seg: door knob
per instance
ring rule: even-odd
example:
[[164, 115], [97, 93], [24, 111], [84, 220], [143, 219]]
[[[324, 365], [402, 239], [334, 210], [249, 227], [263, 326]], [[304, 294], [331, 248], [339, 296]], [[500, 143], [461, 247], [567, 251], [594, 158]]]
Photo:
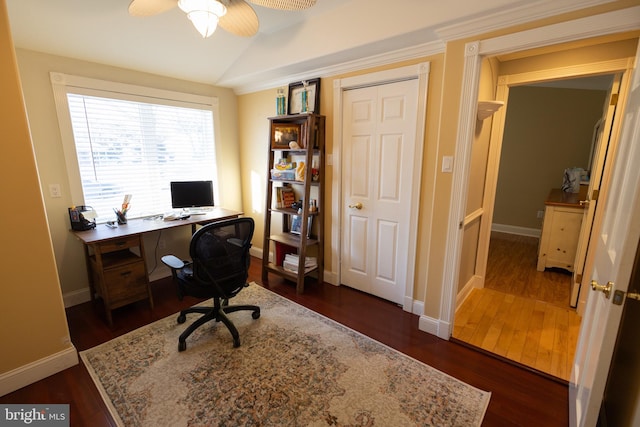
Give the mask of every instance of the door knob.
[[611, 291], [614, 284], [614, 283], [610, 281], [606, 283], [608, 284], [602, 285], [598, 284], [598, 282], [594, 280], [591, 281], [591, 286], [593, 290], [598, 291], [602, 291], [607, 299], [610, 297]]
[[363, 208], [363, 207], [362, 203], [359, 202], [352, 205], [349, 205], [349, 208], [354, 208], [359, 210]]

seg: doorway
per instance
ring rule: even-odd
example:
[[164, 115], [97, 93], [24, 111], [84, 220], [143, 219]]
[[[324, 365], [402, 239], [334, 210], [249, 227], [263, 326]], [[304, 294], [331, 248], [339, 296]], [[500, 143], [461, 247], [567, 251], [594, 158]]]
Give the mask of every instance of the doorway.
[[[475, 290], [458, 308], [452, 337], [498, 355], [568, 381], [576, 342], [580, 318], [570, 306], [571, 274], [569, 270], [553, 268], [537, 271], [538, 250], [546, 198], [552, 188], [561, 188], [564, 169], [578, 166], [588, 171], [592, 152], [593, 128], [602, 116], [604, 101], [612, 81], [611, 75], [518, 85], [509, 91], [493, 209], [492, 226], [483, 286]], [[573, 232], [573, 248], [577, 246], [579, 226]], [[583, 210], [576, 202], [577, 211]]]
[[[568, 74], [566, 69], [551, 69], [533, 72], [523, 72], [516, 75], [500, 75], [496, 99], [509, 102], [507, 112], [500, 112], [492, 123], [491, 146], [492, 153], [488, 155], [487, 176], [482, 204], [483, 215], [472, 215], [475, 220], [465, 221], [465, 231], [462, 256], [469, 252], [465, 247], [474, 245], [477, 250], [476, 264], [472, 267], [473, 271], [465, 276], [464, 261], [461, 265], [460, 287], [463, 291], [464, 297], [459, 299], [458, 307], [462, 307], [462, 300], [473, 292], [480, 290], [486, 293], [492, 284], [489, 280], [492, 276], [492, 272], [488, 270], [488, 256], [491, 252], [490, 236], [492, 227], [500, 218], [500, 180], [497, 176], [512, 167], [527, 176], [518, 179], [508, 178], [504, 180], [512, 190], [512, 195], [504, 198], [507, 202], [507, 212], [512, 213], [523, 205], [532, 217], [536, 220], [536, 212], [544, 211], [544, 200], [551, 188], [559, 188], [562, 184], [562, 172], [565, 167], [581, 166], [586, 169], [590, 161], [593, 128], [603, 114], [603, 101], [606, 97], [605, 86], [600, 87], [600, 100], [595, 100], [594, 116], [588, 121], [585, 132], [589, 136], [582, 136], [582, 160], [573, 164], [567, 162], [569, 157], [561, 160], [560, 167], [546, 184], [532, 172], [551, 162], [535, 156], [540, 155], [542, 143], [538, 144], [533, 151], [526, 154], [523, 163], [519, 164], [509, 157], [509, 148], [507, 141], [509, 124], [507, 119], [512, 111], [512, 94], [516, 93], [515, 89], [532, 90], [556, 90], [548, 86], [558, 86], [561, 79], [564, 86], [588, 83], [593, 83], [596, 79], [576, 78], [592, 75], [610, 74], [621, 71], [620, 66], [625, 64], [623, 60], [622, 64], [611, 62], [608, 67], [604, 67], [593, 73], [592, 63], [578, 66]], [[516, 311], [520, 317], [527, 311], [507, 306], [504, 301], [476, 303], [472, 310], [483, 310], [483, 304], [493, 308], [478, 316], [483, 318], [482, 330], [475, 335], [484, 336], [485, 345], [479, 345], [476, 336], [474, 345], [492, 351], [486, 344], [493, 345], [497, 354], [535, 368], [566, 380], [569, 378], [578, 330], [575, 319], [575, 312], [566, 307], [563, 311], [556, 313], [556, 308], [542, 306], [545, 302], [540, 298], [537, 307], [529, 309], [533, 317], [525, 321], [519, 321], [528, 328], [523, 331], [513, 327], [519, 322], [515, 319], [507, 322], [509, 310]], [[530, 259], [529, 272], [522, 270], [519, 278], [511, 276], [509, 287], [514, 288], [514, 282], [520, 281], [519, 285], [534, 287], [538, 286], [535, 280], [537, 274], [542, 282], [549, 281], [548, 286], [563, 286], [564, 298], [570, 294], [572, 280], [570, 274], [565, 275], [560, 285], [554, 284], [545, 277], [553, 273], [538, 274], [535, 267], [537, 247], [535, 233], [530, 233], [536, 227], [524, 225], [506, 226], [506, 231], [514, 231], [518, 234], [528, 230], [531, 235], [534, 254], [527, 255]], [[532, 358], [531, 351], [520, 351], [516, 358], [512, 357], [513, 349], [509, 352], [504, 349], [505, 337], [527, 335], [527, 345], [533, 340], [538, 342], [536, 353]], [[527, 199], [520, 204], [514, 195], [521, 190], [523, 194], [517, 197], [530, 198], [530, 192], [522, 191], [527, 186], [527, 181], [535, 186], [539, 184], [543, 195], [538, 198], [539, 208], [530, 209], [532, 204], [526, 205]], [[455, 318], [453, 338], [461, 337], [465, 340], [465, 334], [460, 332], [460, 323], [470, 319], [471, 323], [478, 323], [478, 319], [458, 311]], [[555, 141], [552, 152], [560, 157], [563, 149], [559, 143]], [[554, 118], [535, 121], [534, 114], [530, 113], [532, 122], [538, 127]], [[565, 100], [564, 94], [562, 98], [551, 98], [551, 103], [558, 104]], [[526, 138], [519, 137], [516, 142], [521, 145]], [[486, 319], [492, 316], [496, 317], [496, 324]], [[510, 162], [506, 165], [498, 160], [506, 158]], [[569, 351], [560, 355], [559, 347]], [[536, 358], [542, 360], [542, 364], [534, 364]], [[609, 75], [607, 82], [610, 87], [612, 79]], [[633, 48], [629, 50], [634, 52], [636, 40], [633, 40]], [[505, 138], [505, 145], [501, 146], [503, 134]], [[587, 115], [580, 111], [578, 118]], [[561, 139], [570, 139], [568, 135], [563, 135]], [[534, 82], [536, 87], [526, 88]], [[548, 331], [558, 325], [560, 329]], [[505, 270], [505, 277], [512, 273]], [[467, 206], [467, 212], [475, 211]], [[469, 192], [474, 186], [470, 182]], [[499, 336], [502, 347], [498, 346]], [[552, 85], [545, 80], [553, 80]], [[543, 109], [543, 105], [533, 108]], [[602, 191], [606, 192], [606, 183]], [[569, 152], [576, 150], [574, 146]], [[566, 117], [560, 120], [568, 121]], [[567, 342], [571, 343], [567, 349]], [[583, 104], [587, 101], [579, 101]]]

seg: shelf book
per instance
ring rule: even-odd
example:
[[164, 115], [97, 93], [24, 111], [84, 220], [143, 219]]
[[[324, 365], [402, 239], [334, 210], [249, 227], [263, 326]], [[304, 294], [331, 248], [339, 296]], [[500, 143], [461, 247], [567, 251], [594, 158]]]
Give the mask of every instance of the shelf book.
[[286, 187], [276, 187], [276, 208], [279, 209], [291, 208], [295, 200], [295, 195], [294, 191], [292, 187]]

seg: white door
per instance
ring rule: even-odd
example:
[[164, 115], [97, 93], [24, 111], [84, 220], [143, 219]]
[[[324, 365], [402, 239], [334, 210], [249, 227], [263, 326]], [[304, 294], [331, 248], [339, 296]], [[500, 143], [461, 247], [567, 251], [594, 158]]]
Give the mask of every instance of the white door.
[[[598, 199], [605, 194], [600, 190], [608, 188], [608, 173], [604, 174], [607, 155], [614, 151], [615, 145], [611, 138], [613, 131], [613, 126], [622, 77], [622, 74], [616, 74], [608, 95], [603, 113], [603, 119], [595, 126], [591, 162], [589, 166], [591, 173], [588, 191], [586, 200], [580, 202], [585, 205], [572, 277], [572, 288], [570, 305], [575, 308], [578, 304], [578, 298], [582, 289], [586, 291], [591, 279], [583, 276], [584, 271], [590, 271], [591, 263], [586, 260]], [[581, 315], [585, 312], [582, 306], [577, 311]], [[587, 301], [584, 296], [581, 301]]]
[[589, 292], [571, 376], [570, 389], [570, 426], [595, 426], [602, 400], [622, 312], [622, 305], [613, 304], [621, 302], [615, 291], [627, 292], [636, 250], [640, 237], [640, 164], [640, 81], [638, 70], [638, 57], [636, 57], [636, 66], [630, 87], [631, 91], [624, 114], [622, 134], [613, 165], [614, 170], [609, 193], [605, 198], [603, 223], [598, 235], [591, 238], [596, 245], [592, 279], [600, 285], [605, 285], [609, 282], [613, 283], [612, 295], [608, 299], [603, 292], [593, 290]]
[[344, 91], [343, 100], [343, 122], [342, 139], [343, 143], [342, 218], [342, 242], [341, 283], [399, 304], [404, 304], [408, 256], [415, 256], [408, 253], [410, 237], [410, 199], [412, 194], [414, 157], [416, 152], [416, 128], [419, 79], [404, 81]]

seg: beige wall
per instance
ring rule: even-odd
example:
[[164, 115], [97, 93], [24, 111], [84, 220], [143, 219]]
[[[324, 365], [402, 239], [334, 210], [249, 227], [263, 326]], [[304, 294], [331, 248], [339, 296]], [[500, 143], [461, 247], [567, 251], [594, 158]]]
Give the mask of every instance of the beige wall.
[[[430, 63], [426, 124], [421, 191], [421, 205], [427, 206], [420, 209], [419, 234], [417, 251], [415, 295], [419, 297], [424, 291], [427, 274], [427, 245], [423, 243], [429, 239], [429, 229], [424, 225], [429, 223], [431, 207], [430, 199], [433, 189], [433, 176], [436, 165], [437, 127], [443, 70], [444, 55], [432, 56], [382, 67], [321, 79], [320, 113], [326, 116], [326, 153], [334, 153], [338, 148], [333, 144], [333, 80], [425, 62]], [[263, 245], [264, 215], [264, 192], [266, 188], [268, 143], [268, 123], [267, 118], [275, 115], [275, 105], [276, 89], [239, 96], [240, 141], [243, 163], [243, 193], [246, 212], [251, 213], [256, 219], [256, 236], [253, 243], [254, 247], [262, 249]], [[332, 252], [337, 250], [339, 242], [331, 242], [331, 228], [337, 225], [334, 218], [326, 214], [325, 223], [325, 270], [337, 274], [337, 266], [332, 265], [331, 260]], [[327, 206], [324, 212], [331, 212], [333, 167], [327, 165], [325, 179], [325, 199]], [[258, 194], [255, 200], [261, 200], [261, 204], [253, 204], [254, 196]], [[274, 221], [273, 227], [280, 226]], [[248, 180], [248, 173], [253, 177]]]
[[0, 341], [2, 345], [0, 360], [0, 378], [3, 384], [11, 372], [25, 365], [38, 362], [56, 354], [73, 348], [70, 342], [49, 228], [45, 212], [24, 103], [5, 4], [3, 0], [0, 4], [0, 73], [0, 114], [4, 152], [0, 159], [0, 173], [2, 177], [2, 194], [5, 206], [0, 210], [0, 226], [3, 243], [0, 247], [0, 259], [2, 274], [2, 296], [0, 300], [0, 319], [3, 325], [0, 329]]
[[[230, 209], [243, 210], [243, 205], [241, 184], [240, 153], [238, 141], [237, 110], [236, 96], [231, 90], [128, 70], [26, 50], [17, 49], [17, 56], [40, 178], [56, 259], [62, 290], [66, 297], [78, 292], [87, 295], [88, 278], [81, 244], [69, 231], [70, 227], [67, 210], [69, 206], [82, 204], [81, 200], [71, 198], [67, 167], [65, 161], [49, 73], [56, 72], [199, 95], [218, 97], [220, 108], [221, 141], [216, 141], [221, 200], [215, 201]], [[158, 259], [165, 253], [155, 250], [160, 233], [145, 234], [145, 245], [148, 268], [153, 278], [169, 274]], [[188, 256], [189, 227], [181, 227], [173, 230], [166, 230], [162, 234], [166, 247], [180, 256]], [[60, 184], [62, 198], [49, 197], [49, 184]]]
[[512, 88], [509, 93], [509, 102], [505, 126], [493, 221], [497, 224], [536, 229], [540, 229], [542, 220], [537, 218], [536, 212], [544, 209], [544, 202], [551, 188], [560, 188], [563, 182], [563, 173], [566, 168], [577, 167], [588, 169], [594, 125], [602, 117], [606, 91], [587, 90], [524, 86]]

